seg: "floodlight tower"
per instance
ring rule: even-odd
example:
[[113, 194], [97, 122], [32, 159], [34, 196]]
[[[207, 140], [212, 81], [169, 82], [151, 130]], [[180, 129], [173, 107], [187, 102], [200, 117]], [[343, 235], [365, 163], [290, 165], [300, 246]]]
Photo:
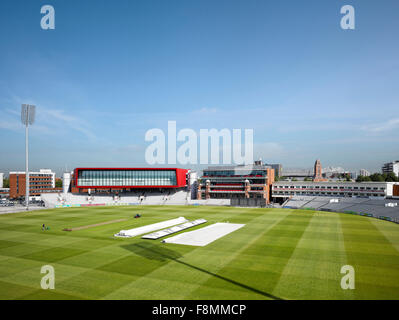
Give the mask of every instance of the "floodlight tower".
[[26, 137], [25, 141], [26, 163], [26, 189], [25, 200], [26, 210], [29, 210], [29, 165], [28, 144], [28, 127], [29, 125], [33, 125], [35, 118], [35, 109], [36, 107], [34, 105], [22, 104], [21, 111], [21, 120], [24, 125], [25, 125], [25, 129]]

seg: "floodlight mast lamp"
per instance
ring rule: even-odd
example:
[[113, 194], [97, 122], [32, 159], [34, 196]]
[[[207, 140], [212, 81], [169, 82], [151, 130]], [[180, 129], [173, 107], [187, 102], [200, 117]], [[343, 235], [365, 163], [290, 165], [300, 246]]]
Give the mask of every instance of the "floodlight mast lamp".
[[22, 104], [21, 111], [21, 120], [25, 127], [26, 138], [25, 141], [26, 165], [26, 169], [25, 173], [26, 179], [26, 189], [25, 200], [26, 210], [29, 210], [29, 155], [28, 150], [29, 152], [28, 146], [29, 146], [28, 142], [29, 142], [28, 138], [29, 134], [28, 126], [33, 125], [35, 118], [35, 109], [36, 107], [34, 105]]

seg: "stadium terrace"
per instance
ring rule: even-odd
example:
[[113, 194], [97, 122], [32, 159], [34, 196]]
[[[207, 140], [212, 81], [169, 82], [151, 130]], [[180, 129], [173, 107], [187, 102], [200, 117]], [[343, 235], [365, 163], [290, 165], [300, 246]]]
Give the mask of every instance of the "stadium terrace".
[[[253, 207], [306, 208], [342, 212], [341, 208], [356, 214], [362, 214], [397, 222], [399, 218], [398, 200], [399, 196], [399, 182], [368, 182], [328, 181], [322, 175], [321, 161], [316, 160], [313, 173], [308, 173], [307, 181], [275, 181], [275, 172], [281, 173], [281, 166], [276, 164], [265, 164], [260, 160], [251, 165], [223, 166], [211, 166], [203, 170], [203, 174], [200, 178], [194, 170], [180, 168], [95, 168], [79, 167], [68, 173], [64, 173], [62, 192], [54, 193], [42, 193], [41, 197], [45, 206], [49, 208], [85, 206], [124, 205], [207, 205]], [[363, 203], [365, 199], [372, 202]], [[347, 206], [347, 200], [352, 204]]]

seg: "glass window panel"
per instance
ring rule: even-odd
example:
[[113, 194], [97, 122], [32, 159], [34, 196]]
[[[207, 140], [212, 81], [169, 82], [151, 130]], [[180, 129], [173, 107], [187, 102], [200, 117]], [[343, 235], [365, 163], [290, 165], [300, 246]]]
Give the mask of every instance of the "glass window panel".
[[85, 170], [78, 172], [78, 185], [83, 186], [103, 186], [107, 187], [118, 186], [167, 186], [176, 185], [177, 181], [175, 170]]

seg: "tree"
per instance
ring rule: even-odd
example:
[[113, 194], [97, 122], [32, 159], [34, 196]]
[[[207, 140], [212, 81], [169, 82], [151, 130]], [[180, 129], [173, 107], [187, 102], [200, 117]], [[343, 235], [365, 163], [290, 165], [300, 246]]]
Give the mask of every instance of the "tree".
[[366, 182], [370, 181], [377, 182], [398, 182], [399, 180], [399, 179], [393, 172], [386, 174], [387, 173], [380, 174], [382, 173], [374, 173], [369, 176], [358, 176], [358, 179], [357, 177], [356, 182]]
[[385, 181], [390, 182], [394, 182], [398, 181], [398, 179], [394, 173], [392, 172], [391, 172], [387, 174], [387, 177]]
[[58, 188], [62, 188], [63, 186], [62, 180], [61, 179], [57, 179], [55, 182], [55, 187]]
[[371, 177], [369, 176], [365, 176], [359, 175], [356, 180], [356, 182], [368, 182], [372, 181]]
[[346, 181], [351, 181], [351, 177], [349, 173], [346, 173], [344, 177]]
[[373, 173], [375, 174], [370, 175], [371, 180], [377, 182], [381, 182], [385, 181], [384, 176], [383, 178], [382, 174], [378, 173]]
[[9, 188], [9, 178], [4, 178], [3, 181], [3, 187], [5, 188]]

